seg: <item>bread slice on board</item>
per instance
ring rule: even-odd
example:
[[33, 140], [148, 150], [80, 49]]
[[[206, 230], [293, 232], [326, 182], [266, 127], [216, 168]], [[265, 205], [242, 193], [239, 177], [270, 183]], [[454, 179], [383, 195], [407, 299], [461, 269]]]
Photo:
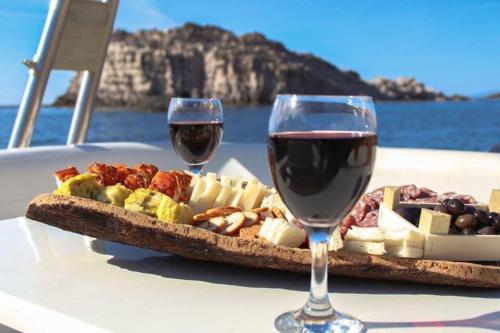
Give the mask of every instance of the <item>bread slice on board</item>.
[[[58, 227], [62, 229], [97, 238], [144, 248], [173, 253], [184, 257], [201, 260], [213, 261], [259, 268], [275, 269], [309, 273], [311, 261], [309, 249], [290, 248], [274, 245], [265, 241], [220, 235], [188, 225], [166, 223], [155, 218], [114, 206], [83, 198], [62, 196], [50, 194], [41, 194], [34, 198], [28, 206], [26, 214], [28, 218]], [[422, 283], [489, 288], [500, 288], [500, 268], [498, 264], [483, 265], [479, 264], [443, 261], [395, 258], [384, 256], [377, 256], [340, 250], [329, 254], [329, 269], [332, 274], [386, 280], [397, 280]]]

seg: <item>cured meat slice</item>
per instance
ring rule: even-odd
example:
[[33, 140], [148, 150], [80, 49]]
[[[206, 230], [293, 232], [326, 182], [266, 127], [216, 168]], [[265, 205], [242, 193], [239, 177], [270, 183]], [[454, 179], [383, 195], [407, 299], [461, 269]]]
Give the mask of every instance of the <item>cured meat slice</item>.
[[56, 171], [54, 174], [54, 176], [58, 182], [63, 182], [67, 180], [80, 174], [76, 167], [74, 166], [68, 166], [68, 167], [62, 170]]

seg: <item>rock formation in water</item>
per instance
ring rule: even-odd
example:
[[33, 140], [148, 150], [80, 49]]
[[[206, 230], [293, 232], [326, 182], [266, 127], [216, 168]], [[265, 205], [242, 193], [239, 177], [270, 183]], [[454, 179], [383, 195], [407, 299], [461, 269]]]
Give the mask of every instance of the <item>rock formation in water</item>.
[[[189, 97], [217, 97], [223, 100], [225, 104], [267, 104], [272, 102], [278, 93], [346, 95], [370, 95], [379, 100], [438, 100], [448, 98], [441, 93], [433, 91], [412, 79], [398, 79], [394, 81], [381, 78], [366, 83], [354, 70], [342, 71], [335, 66], [311, 54], [295, 53], [285, 48], [281, 43], [268, 40], [264, 35], [257, 33], [246, 34], [239, 37], [229, 31], [213, 26], [202, 26], [187, 23], [183, 27], [164, 31], [154, 30], [147, 30], [131, 33], [116, 30], [110, 43], [98, 94], [97, 105], [112, 107], [131, 107], [149, 110], [165, 109], [171, 96]], [[73, 80], [67, 92], [56, 100], [55, 105], [67, 105], [75, 102], [80, 79], [78, 75]]]

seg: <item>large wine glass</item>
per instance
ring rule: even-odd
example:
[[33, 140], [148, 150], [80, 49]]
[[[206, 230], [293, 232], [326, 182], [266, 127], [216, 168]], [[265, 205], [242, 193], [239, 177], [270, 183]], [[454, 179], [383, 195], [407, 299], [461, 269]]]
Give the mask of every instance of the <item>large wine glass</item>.
[[222, 105], [219, 99], [211, 98], [172, 98], [168, 110], [168, 117], [169, 133], [172, 145], [178, 156], [183, 159], [192, 173], [197, 174], [201, 173], [204, 167], [214, 156], [222, 139], [223, 131], [223, 112]]
[[309, 297], [303, 308], [280, 315], [275, 322], [275, 328], [280, 332], [364, 332], [364, 326], [359, 320], [335, 310], [329, 300], [327, 280], [328, 272], [328, 246], [331, 234], [354, 205], [365, 190], [372, 174], [377, 140], [376, 133], [376, 119], [373, 101], [370, 97], [358, 96], [322, 96], [278, 95], [274, 103], [269, 123], [268, 150], [269, 164], [274, 184], [287, 207], [304, 227], [307, 233], [312, 257], [311, 281]]

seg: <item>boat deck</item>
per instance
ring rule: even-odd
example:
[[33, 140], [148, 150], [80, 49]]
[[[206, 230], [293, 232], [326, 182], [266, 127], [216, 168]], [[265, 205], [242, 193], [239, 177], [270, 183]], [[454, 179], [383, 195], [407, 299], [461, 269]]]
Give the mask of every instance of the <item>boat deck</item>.
[[[81, 168], [93, 161], [137, 163], [142, 162], [154, 163], [164, 169], [184, 167], [171, 150], [158, 145], [116, 143], [112, 144], [95, 144], [72, 147], [49, 147], [0, 152], [0, 181], [4, 188], [0, 200], [0, 266], [0, 324], [22, 331], [149, 332], [271, 332], [274, 318], [283, 311], [302, 306], [308, 291], [309, 275], [255, 269], [183, 259], [179, 257], [95, 239], [68, 232], [21, 217], [28, 201], [36, 194], [51, 191], [55, 186], [52, 173], [69, 162]], [[335, 307], [364, 320], [374, 332], [404, 332], [420, 326], [419, 332], [480, 332], [500, 326], [499, 290], [468, 289], [335, 277], [330, 277], [330, 291]], [[481, 201], [487, 201], [491, 188], [500, 184], [500, 154], [379, 148], [375, 173], [370, 185], [372, 189], [380, 186], [413, 183], [442, 192], [449, 190], [471, 194]], [[224, 144], [209, 169], [227, 174], [251, 173], [270, 185], [265, 145]]]

